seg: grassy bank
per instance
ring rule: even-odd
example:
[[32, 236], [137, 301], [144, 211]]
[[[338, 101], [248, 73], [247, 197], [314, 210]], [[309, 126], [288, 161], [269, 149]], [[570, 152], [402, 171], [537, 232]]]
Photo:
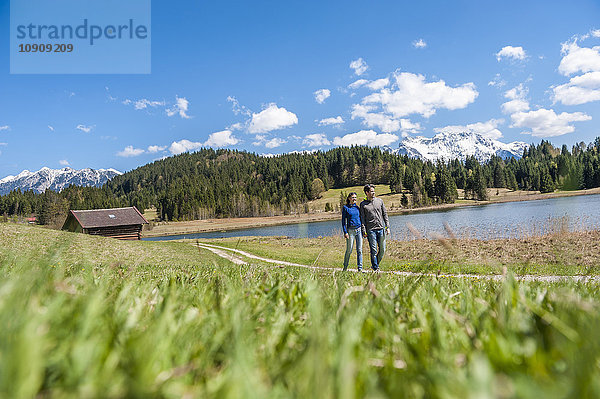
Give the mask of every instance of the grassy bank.
[[[599, 343], [596, 332], [600, 324], [600, 293], [595, 285], [576, 283], [520, 283], [509, 277], [501, 282], [328, 272], [274, 267], [253, 263], [247, 266], [234, 266], [186, 243], [127, 242], [24, 227], [0, 225], [0, 386], [0, 397], [176, 397], [437, 397], [441, 398], [526, 397], [595, 397], [600, 396]], [[284, 246], [290, 254], [303, 245], [308, 252], [310, 243], [287, 239], [294, 245]], [[266, 251], [275, 244], [260, 242]]]
[[[521, 239], [468, 240], [441, 238], [437, 240], [422, 239], [409, 241], [399, 241], [387, 240], [387, 249], [382, 265], [383, 270], [395, 270], [399, 271], [490, 274], [501, 274], [505, 267], [514, 274], [555, 275], [575, 275], [600, 274], [600, 232], [596, 231], [570, 233], [562, 231], [542, 236], [533, 236]], [[250, 252], [264, 257], [308, 265], [335, 268], [341, 268], [345, 249], [345, 240], [341, 237], [332, 237], [297, 239], [288, 239], [281, 237], [244, 237], [223, 239], [201, 240]], [[363, 239], [363, 266], [370, 267], [368, 242]], [[350, 267], [356, 267], [355, 251], [351, 258]]]

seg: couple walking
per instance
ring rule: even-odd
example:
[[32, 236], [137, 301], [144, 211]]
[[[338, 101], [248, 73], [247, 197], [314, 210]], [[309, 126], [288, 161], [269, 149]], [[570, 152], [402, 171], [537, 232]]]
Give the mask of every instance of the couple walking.
[[380, 198], [375, 197], [375, 187], [371, 184], [364, 185], [364, 190], [366, 197], [360, 204], [360, 206], [357, 205], [357, 195], [354, 191], [348, 195], [342, 210], [342, 227], [346, 241], [346, 250], [344, 260], [343, 269], [347, 270], [350, 257], [355, 243], [356, 243], [357, 258], [357, 266], [359, 271], [362, 271], [362, 238], [366, 237], [369, 243], [371, 263], [371, 268], [375, 271], [379, 271], [379, 265], [385, 252], [385, 244], [386, 237], [389, 233], [389, 222], [387, 212], [383, 202]]

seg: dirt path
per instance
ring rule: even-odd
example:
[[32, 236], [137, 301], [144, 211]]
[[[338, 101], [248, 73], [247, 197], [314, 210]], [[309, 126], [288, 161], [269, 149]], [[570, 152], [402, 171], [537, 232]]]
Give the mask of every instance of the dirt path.
[[212, 252], [217, 255], [228, 260], [237, 265], [244, 265], [249, 264], [241, 258], [225, 251], [224, 250], [217, 247], [206, 245], [201, 244], [197, 244], [198, 247], [209, 251]]
[[[239, 255], [244, 257], [282, 266], [290, 266], [316, 270], [341, 271], [341, 269], [323, 267], [311, 265], [306, 265], [284, 261], [266, 258], [254, 255], [245, 251], [204, 243], [196, 243], [192, 245], [212, 252], [238, 265], [247, 264]], [[405, 277], [413, 277], [420, 276], [450, 278], [460, 278], [481, 279], [497, 281], [501, 281], [506, 277], [503, 275], [487, 275], [465, 274], [442, 274], [413, 272], [391, 271], [381, 271], [377, 273], [392, 274]], [[570, 276], [548, 275], [541, 276], [533, 275], [519, 275], [514, 277], [519, 281], [557, 282], [562, 281], [591, 282], [596, 283], [600, 282], [600, 276], [592, 276], [578, 275]], [[364, 273], [376, 273], [367, 268]], [[347, 269], [351, 272], [359, 272], [355, 269]]]

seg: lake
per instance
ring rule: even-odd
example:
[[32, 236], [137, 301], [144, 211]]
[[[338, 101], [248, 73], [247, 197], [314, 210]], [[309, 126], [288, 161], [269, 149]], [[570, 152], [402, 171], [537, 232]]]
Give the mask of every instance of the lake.
[[[447, 224], [453, 234], [460, 238], [492, 239], [497, 238], [517, 238], [565, 230], [576, 231], [595, 229], [600, 228], [600, 195], [585, 195], [530, 201], [513, 202], [461, 207], [438, 211], [422, 212], [400, 215], [390, 216], [391, 239], [405, 240], [415, 238], [415, 232], [429, 238], [439, 235], [448, 236]], [[337, 220], [253, 228], [223, 232], [213, 232], [144, 238], [144, 240], [158, 241], [162, 240], [218, 238], [248, 236], [285, 236], [293, 238], [310, 238], [341, 234], [341, 218]], [[412, 226], [412, 233], [408, 226]]]

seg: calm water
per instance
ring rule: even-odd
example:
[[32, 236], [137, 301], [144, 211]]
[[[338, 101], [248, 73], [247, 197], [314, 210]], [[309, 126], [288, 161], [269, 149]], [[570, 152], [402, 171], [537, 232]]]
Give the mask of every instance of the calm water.
[[[455, 235], [461, 238], [489, 239], [494, 238], [514, 238], [556, 231], [562, 231], [567, 228], [572, 231], [595, 229], [600, 228], [600, 195], [587, 195], [531, 201], [526, 201], [462, 207], [443, 211], [427, 212], [390, 216], [390, 223], [392, 231], [392, 238], [402, 240], [414, 238], [414, 234], [409, 230], [408, 225], [414, 226], [413, 231], [417, 231], [425, 237], [433, 237], [437, 234], [447, 236], [446, 223]], [[285, 236], [295, 238], [317, 237], [341, 234], [341, 216], [340, 220], [255, 228], [222, 232], [203, 233], [161, 237], [146, 238], [143, 240], [163, 240], [252, 236]]]

